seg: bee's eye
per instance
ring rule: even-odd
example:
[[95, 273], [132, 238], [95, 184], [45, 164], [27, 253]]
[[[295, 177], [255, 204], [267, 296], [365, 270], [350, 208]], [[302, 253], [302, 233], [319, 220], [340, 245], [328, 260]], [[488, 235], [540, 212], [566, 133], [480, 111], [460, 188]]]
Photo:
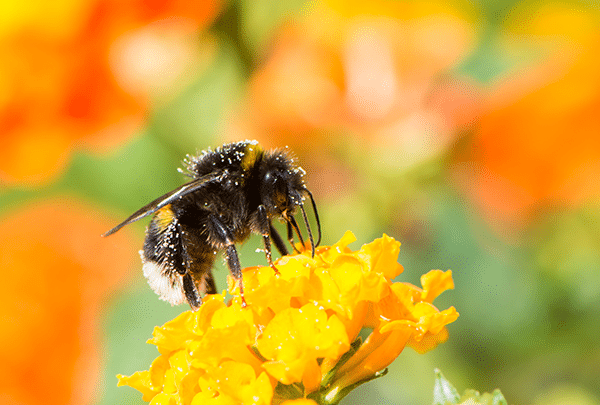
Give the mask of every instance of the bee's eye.
[[271, 171], [265, 174], [263, 180], [263, 190], [267, 197], [277, 205], [283, 205], [287, 199], [287, 189], [285, 181], [279, 176], [275, 173]]
[[285, 185], [283, 179], [278, 174], [278, 173], [270, 171], [266, 173], [263, 180], [265, 185], [270, 188], [272, 192], [281, 191], [285, 190]]
[[265, 175], [263, 180], [265, 184], [269, 184], [270, 185], [274, 184], [277, 179], [271, 172], [267, 172]]

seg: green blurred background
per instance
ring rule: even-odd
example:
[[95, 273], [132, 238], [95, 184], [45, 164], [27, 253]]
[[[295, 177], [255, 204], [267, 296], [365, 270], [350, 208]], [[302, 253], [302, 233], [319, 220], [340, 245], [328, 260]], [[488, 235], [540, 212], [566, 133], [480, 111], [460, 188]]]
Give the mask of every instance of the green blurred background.
[[[456, 288], [435, 301], [442, 309], [454, 304], [461, 316], [450, 326], [448, 342], [421, 356], [408, 349], [391, 365], [389, 375], [356, 389], [344, 403], [430, 404], [436, 366], [460, 389], [501, 390], [510, 404], [600, 404], [600, 186], [600, 7], [595, 2], [573, 1], [283, 1], [255, 0], [195, 2], [161, 1], [62, 0], [31, 5], [0, 1], [0, 269], [6, 278], [1, 288], [0, 402], [10, 404], [139, 404], [142, 395], [129, 387], [117, 388], [115, 375], [146, 369], [156, 355], [155, 348], [144, 343], [154, 328], [187, 308], [170, 306], [158, 300], [144, 281], [137, 253], [142, 245], [145, 220], [106, 240], [99, 235], [148, 202], [183, 183], [177, 169], [185, 155], [234, 140], [256, 139], [267, 148], [289, 146], [307, 172], [307, 181], [318, 203], [326, 245], [337, 241], [347, 229], [357, 234], [356, 248], [385, 233], [403, 242], [399, 260], [406, 270], [398, 279], [415, 283], [428, 269], [453, 269]], [[254, 236], [239, 249], [243, 266], [265, 264], [260, 240]], [[226, 267], [218, 260], [215, 273], [220, 290], [225, 288]]]

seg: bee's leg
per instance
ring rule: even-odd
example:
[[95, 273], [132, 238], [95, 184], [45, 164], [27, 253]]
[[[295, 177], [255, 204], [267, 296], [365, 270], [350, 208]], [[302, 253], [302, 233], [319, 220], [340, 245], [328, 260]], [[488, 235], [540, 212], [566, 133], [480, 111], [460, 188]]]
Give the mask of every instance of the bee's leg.
[[233, 242], [227, 245], [225, 252], [225, 256], [227, 264], [230, 270], [237, 282], [240, 292], [240, 296], [242, 300], [242, 307], [246, 306], [245, 296], [244, 298], [243, 280], [242, 273], [239, 258], [235, 246]]
[[240, 296], [242, 300], [242, 307], [246, 307], [246, 302], [244, 296], [242, 271], [238, 255], [231, 232], [222, 224], [220, 220], [213, 215], [209, 215], [209, 221], [215, 238], [217, 239], [226, 245], [225, 250], [225, 257], [227, 265], [234, 278], [236, 279], [240, 292]]
[[293, 230], [291, 222], [289, 220], [286, 222], [287, 228], [287, 237], [290, 244], [294, 250], [295, 253], [300, 253], [297, 249], [295, 245], [294, 238]]
[[177, 224], [178, 232], [182, 241], [182, 262], [183, 266], [177, 266], [176, 268], [179, 274], [182, 276], [183, 288], [186, 298], [193, 311], [197, 311], [202, 303], [202, 299], [199, 293], [193, 278], [189, 270], [193, 262], [193, 260], [188, 251], [189, 235], [183, 230], [181, 225]]
[[283, 241], [282, 237], [281, 236], [275, 228], [274, 228], [272, 224], [270, 224], [270, 232], [273, 242], [273, 243], [281, 255], [284, 256], [289, 254], [289, 252]]
[[258, 219], [260, 230], [259, 230], [263, 237], [265, 248], [265, 252], [268, 264], [274, 270], [276, 274], [279, 274], [279, 270], [275, 266], [272, 260], [271, 245], [270, 230], [272, 227], [267, 214], [266, 209], [264, 205], [260, 205], [257, 211], [258, 215]]
[[[299, 238], [300, 243], [303, 248], [304, 246], [304, 240], [301, 233], [298, 225], [294, 217], [290, 215], [291, 216], [288, 216], [289, 223], [293, 228], [296, 232]], [[300, 253], [293, 242], [293, 233], [292, 235], [291, 230], [287, 231], [290, 233], [292, 237], [291, 238], [291, 242], [293, 247], [296, 252]]]
[[216, 285], [213, 276], [212, 272], [208, 272], [204, 274], [203, 281], [202, 281], [204, 288], [205, 293], [208, 294], [216, 294], [217, 292]]
[[188, 272], [182, 275], [183, 287], [186, 298], [190, 306], [193, 311], [197, 311], [200, 307], [202, 303], [202, 300], [198, 293], [193, 279], [190, 273]]

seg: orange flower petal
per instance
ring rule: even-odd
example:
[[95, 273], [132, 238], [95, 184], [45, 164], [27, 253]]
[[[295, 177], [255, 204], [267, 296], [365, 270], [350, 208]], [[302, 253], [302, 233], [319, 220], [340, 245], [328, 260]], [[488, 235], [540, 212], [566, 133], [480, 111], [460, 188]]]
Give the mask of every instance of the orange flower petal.
[[452, 271], [450, 270], [443, 272], [440, 270], [432, 270], [421, 277], [421, 282], [423, 289], [421, 300], [432, 303], [431, 302], [443, 292], [450, 289], [454, 289], [454, 283], [452, 277]]
[[401, 244], [385, 234], [384, 234], [382, 238], [377, 239], [369, 244], [363, 245], [358, 253], [359, 256], [370, 262], [371, 271], [377, 273], [383, 274], [387, 279], [392, 280], [403, 272], [403, 267], [397, 261]]
[[292, 400], [283, 401], [282, 405], [316, 405], [318, 404], [314, 401], [310, 399], [302, 398], [298, 399]]
[[158, 389], [154, 387], [150, 380], [150, 371], [139, 371], [130, 376], [118, 375], [117, 376], [119, 380], [118, 386], [129, 386], [138, 390], [143, 394], [143, 400], [149, 402], [159, 393]]

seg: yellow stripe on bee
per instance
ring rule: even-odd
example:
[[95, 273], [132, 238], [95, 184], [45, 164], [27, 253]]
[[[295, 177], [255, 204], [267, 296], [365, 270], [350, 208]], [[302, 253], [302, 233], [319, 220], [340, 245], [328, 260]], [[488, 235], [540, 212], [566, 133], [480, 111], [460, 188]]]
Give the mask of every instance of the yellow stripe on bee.
[[157, 211], [155, 215], [156, 223], [158, 225], [159, 229], [163, 230], [167, 228], [174, 218], [174, 214], [171, 208], [171, 203], [162, 208]]
[[242, 158], [241, 165], [243, 170], [247, 170], [253, 167], [257, 160], [259, 156], [263, 154], [263, 149], [258, 145], [252, 144], [247, 145]]

